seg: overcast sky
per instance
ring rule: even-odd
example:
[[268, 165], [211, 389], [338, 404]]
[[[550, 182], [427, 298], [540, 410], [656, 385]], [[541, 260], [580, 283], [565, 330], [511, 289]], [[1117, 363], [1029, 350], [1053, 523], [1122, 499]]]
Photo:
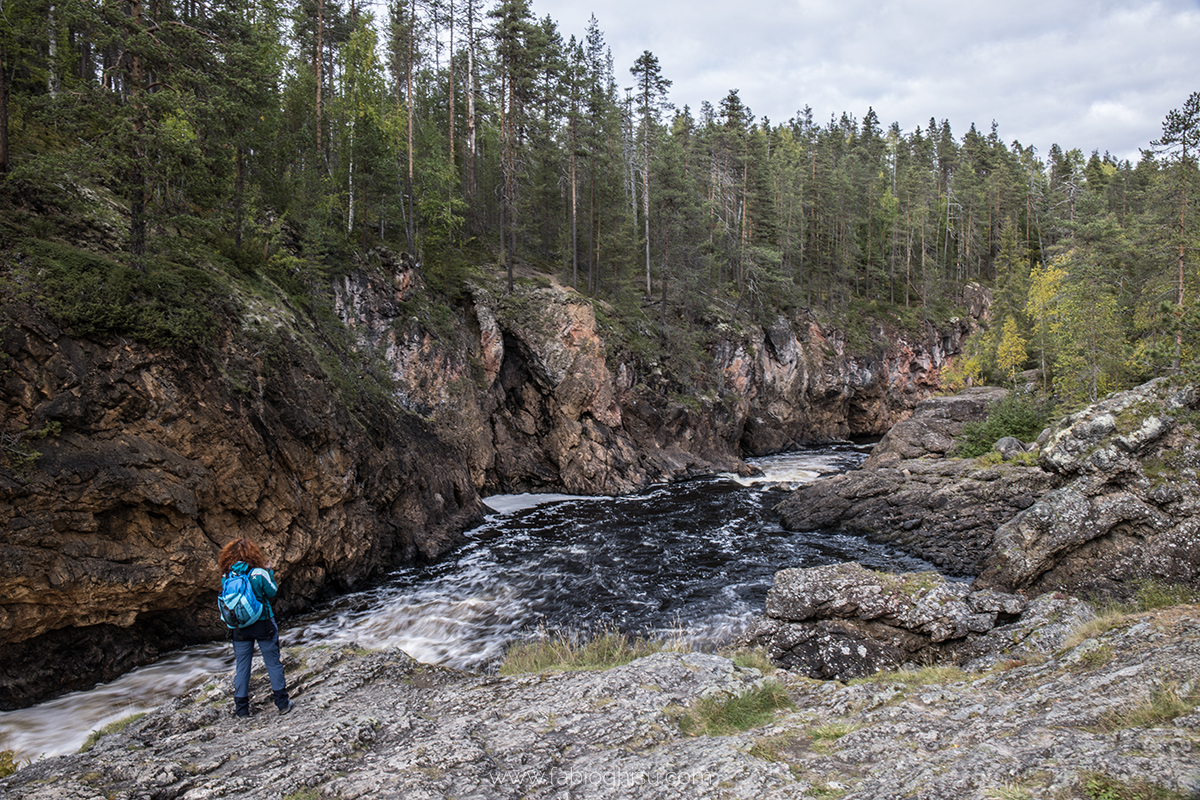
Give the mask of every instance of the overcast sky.
[[885, 129], [896, 121], [905, 133], [946, 118], [959, 141], [972, 123], [985, 134], [995, 120], [1002, 141], [1034, 145], [1043, 158], [1052, 144], [1133, 159], [1160, 134], [1163, 117], [1200, 89], [1200, 0], [855, 0], [530, 0], [535, 16], [555, 19], [564, 38], [582, 38], [593, 13], [613, 54], [618, 85], [632, 86], [629, 68], [644, 49], [655, 53], [665, 77], [673, 81], [669, 99], [678, 107], [688, 104], [695, 113], [705, 99], [715, 106], [733, 88], [756, 116], [782, 124], [808, 104], [818, 125], [849, 111], [859, 121], [872, 106]]

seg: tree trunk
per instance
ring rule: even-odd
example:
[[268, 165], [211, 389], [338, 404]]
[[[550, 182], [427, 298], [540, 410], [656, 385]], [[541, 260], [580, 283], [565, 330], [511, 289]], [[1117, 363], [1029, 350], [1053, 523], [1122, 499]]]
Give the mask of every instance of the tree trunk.
[[[144, 90], [144, 75], [140, 56], [134, 52], [130, 58], [130, 106], [133, 112], [133, 166], [130, 171], [131, 196], [130, 205], [130, 252], [133, 257], [133, 265], [139, 269], [143, 268], [142, 257], [145, 253], [146, 236], [145, 203], [146, 194], [145, 151], [143, 141], [145, 126], [145, 108], [141, 95]], [[135, 29], [140, 30], [142, 26], [142, 0], [129, 0], [130, 15]]]
[[405, 202], [407, 207], [407, 240], [410, 251], [419, 259], [419, 254], [416, 239], [414, 201], [414, 98], [413, 81], [416, 28], [415, 24], [416, 0], [412, 0], [410, 7], [407, 67], [406, 71], [407, 123], [407, 177]]
[[316, 83], [315, 112], [317, 158], [321, 159], [323, 150], [322, 133], [322, 122], [323, 100], [322, 95], [323, 73], [323, 44], [324, 22], [324, 0], [318, 0], [317, 11], [317, 37], [314, 55], [313, 70]]
[[1175, 349], [1172, 364], [1172, 370], [1177, 373], [1180, 369], [1181, 363], [1183, 332], [1182, 326], [1184, 310], [1185, 284], [1186, 226], [1185, 228], [1187, 187], [1185, 182], [1181, 188], [1181, 200], [1179, 230], [1180, 234], [1177, 283], [1177, 313], [1178, 317], [1175, 335]]
[[645, 248], [646, 290], [647, 298], [652, 297], [650, 259], [650, 227], [649, 218], [650, 208], [649, 185], [649, 120], [647, 119], [644, 124], [643, 180], [642, 181]]
[[468, 26], [468, 37], [467, 48], [468, 68], [466, 97], [467, 107], [467, 119], [466, 172], [467, 178], [466, 193], [468, 200], [473, 202], [477, 191], [476, 174], [476, 130], [475, 107], [475, 81], [474, 44], [475, 46], [473, 0], [468, 0], [467, 6], [468, 14], [467, 22]]
[[569, 175], [571, 198], [570, 208], [571, 222], [572, 278], [572, 288], [578, 291], [578, 247], [577, 224], [577, 209], [578, 193], [577, 186], [576, 121], [573, 115], [570, 122], [569, 133], [570, 148]]
[[235, 249], [240, 252], [242, 245], [243, 230], [244, 198], [245, 156], [243, 148], [239, 145], [236, 150], [235, 165], [236, 172], [235, 185], [235, 214], [234, 227]]
[[450, 174], [453, 175], [456, 161], [455, 156], [455, 102], [454, 41], [454, 9], [453, 0], [448, 4], [449, 12], [449, 35], [448, 94], [448, 138], [449, 142], [448, 151]]
[[0, 43], [0, 174], [7, 174], [10, 166], [8, 134], [9, 128], [8, 101], [8, 84], [7, 80], [8, 68], [8, 54]]

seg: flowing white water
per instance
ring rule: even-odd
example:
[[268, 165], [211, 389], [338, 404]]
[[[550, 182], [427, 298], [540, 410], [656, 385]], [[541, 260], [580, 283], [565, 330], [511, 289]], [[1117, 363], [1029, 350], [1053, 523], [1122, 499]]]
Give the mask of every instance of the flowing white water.
[[[554, 495], [509, 495], [485, 499], [494, 514], [453, 554], [435, 564], [404, 566], [378, 587], [337, 598], [314, 611], [283, 623], [283, 645], [354, 643], [368, 648], [399, 647], [421, 661], [468, 669], [484, 668], [498, 661], [513, 640], [535, 636], [543, 629], [613, 627], [643, 634], [676, 637], [699, 647], [715, 647], [731, 641], [760, 610], [773, 573], [782, 567], [856, 560], [881, 569], [929, 569], [927, 564], [866, 543], [862, 538], [827, 532], [800, 534], [783, 531], [768, 512], [785, 495], [778, 487], [790, 487], [856, 466], [864, 456], [859, 447], [839, 446], [755, 460], [762, 474], [749, 479], [731, 476], [659, 487], [634, 497], [618, 498]], [[90, 731], [133, 713], [148, 710], [207, 681], [229, 680], [233, 658], [227, 643], [190, 647], [106, 684], [17, 711], [0, 713], [0, 749], [15, 749], [23, 759], [78, 750]]]

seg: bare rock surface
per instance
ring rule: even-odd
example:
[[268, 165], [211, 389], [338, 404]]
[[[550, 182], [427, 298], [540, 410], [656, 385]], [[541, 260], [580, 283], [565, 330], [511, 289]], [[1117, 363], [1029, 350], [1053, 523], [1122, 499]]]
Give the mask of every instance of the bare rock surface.
[[[777, 712], [765, 726], [725, 736], [688, 736], [676, 724], [682, 714], [706, 698], [724, 700], [753, 691], [764, 678], [716, 655], [661, 653], [604, 672], [487, 677], [421, 665], [399, 651], [362, 652], [350, 648], [289, 650], [284, 661], [298, 690], [294, 712], [276, 716], [264, 675], [256, 674], [251, 689], [261, 711], [242, 722], [231, 717], [228, 674], [102, 738], [86, 753], [41, 760], [0, 782], [0, 795], [13, 800], [185, 799], [282, 797], [409, 798], [764, 798], [842, 797], [851, 800], [992, 800], [1003, 795], [1045, 799], [1081, 795], [1088, 780], [1190, 796], [1200, 788], [1200, 712], [1195, 711], [1200, 671], [1200, 607], [1182, 607], [1132, 617], [1084, 642], [981, 673], [892, 673], [847, 686], [777, 672], [796, 708]], [[1138, 722], [1130, 714], [1166, 693], [1184, 699], [1174, 711]]]
[[1087, 604], [1064, 595], [1045, 595], [1030, 602], [1027, 598], [948, 580], [937, 573], [910, 573], [898, 575], [873, 571], [852, 562], [805, 569], [786, 569], [776, 573], [764, 613], [743, 636], [744, 643], [763, 648], [775, 664], [815, 679], [850, 680], [904, 667], [928, 664], [950, 664], [977, 668], [995, 663], [995, 659], [1018, 659], [1044, 655], [1061, 645], [1074, 628], [1095, 616]]
[[902, 460], [876, 459], [877, 465], [814, 482], [798, 489], [778, 506], [784, 527], [793, 530], [839, 529], [858, 533], [924, 557], [949, 574], [977, 576], [977, 587], [1034, 595], [1056, 591], [1121, 597], [1130, 595], [1143, 580], [1190, 584], [1200, 580], [1200, 390], [1159, 378], [1137, 388], [1115, 394], [1054, 424], [1045, 434], [1036, 467], [1012, 463], [984, 466], [974, 459], [919, 458]]
[[1060, 485], [997, 530], [979, 585], [1029, 592], [1057, 589], [1116, 594], [1144, 579], [1194, 585], [1200, 578], [1200, 390], [1159, 378], [1133, 390], [1117, 393], [1055, 424], [1039, 457], [1039, 466], [1059, 479]]

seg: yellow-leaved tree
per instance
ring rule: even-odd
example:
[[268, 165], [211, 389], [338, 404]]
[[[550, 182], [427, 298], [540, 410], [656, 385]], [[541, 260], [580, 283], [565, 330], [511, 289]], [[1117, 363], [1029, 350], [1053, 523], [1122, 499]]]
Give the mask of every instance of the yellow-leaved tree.
[[1044, 391], [1049, 389], [1049, 364], [1052, 363], [1054, 350], [1053, 343], [1059, 310], [1058, 306], [1064, 283], [1068, 275], [1065, 257], [1058, 257], [1045, 264], [1035, 266], [1030, 273], [1030, 286], [1025, 310], [1034, 324], [1034, 343], [1039, 353], [1040, 367]]
[[1026, 342], [1019, 332], [1016, 319], [1010, 314], [1005, 320], [996, 354], [998, 368], [1007, 377], [1010, 382], [1014, 382], [1018, 371], [1024, 364], [1027, 358]]

